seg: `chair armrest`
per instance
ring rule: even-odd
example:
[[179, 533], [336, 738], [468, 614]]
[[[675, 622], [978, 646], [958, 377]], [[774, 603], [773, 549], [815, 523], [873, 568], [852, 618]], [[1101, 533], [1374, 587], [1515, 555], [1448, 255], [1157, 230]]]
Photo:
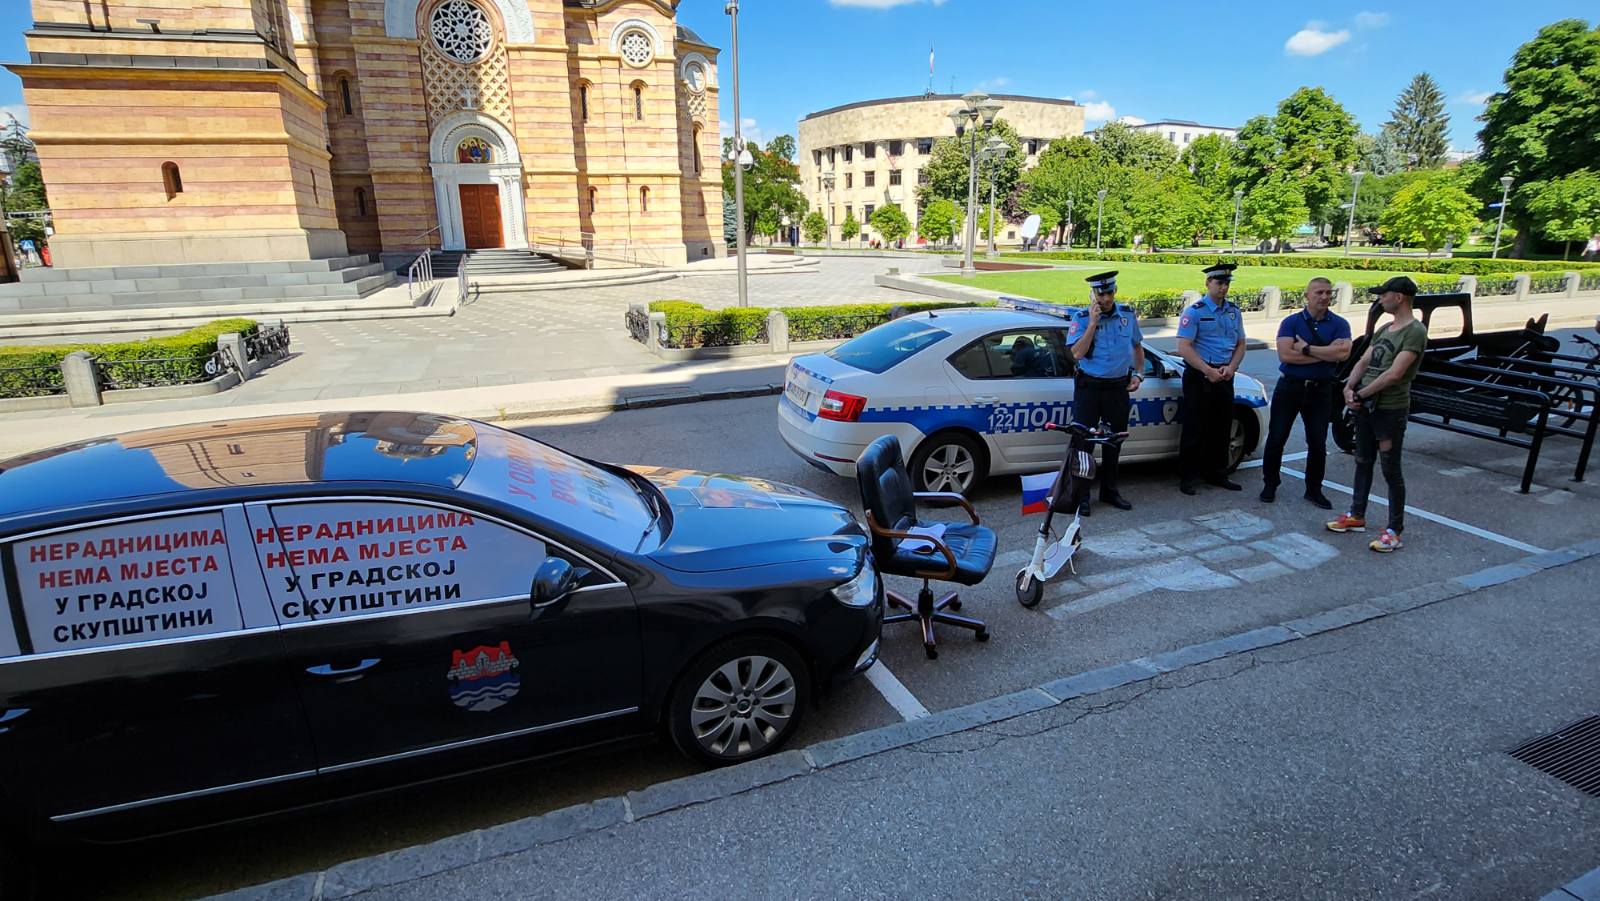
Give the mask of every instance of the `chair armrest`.
[[974, 525], [980, 524], [979, 517], [969, 500], [960, 494], [952, 492], [923, 492], [914, 494], [914, 498], [919, 501], [928, 501], [928, 506], [936, 508], [959, 506], [966, 511]]
[[873, 534], [898, 541], [913, 540], [932, 544], [935, 550], [942, 554], [949, 568], [940, 574], [929, 575], [930, 578], [945, 580], [953, 578], [958, 570], [957, 561], [952, 551], [943, 541], [928, 535], [920, 535], [881, 527], [876, 522], [871, 512], [867, 511], [866, 516], [868, 525]]

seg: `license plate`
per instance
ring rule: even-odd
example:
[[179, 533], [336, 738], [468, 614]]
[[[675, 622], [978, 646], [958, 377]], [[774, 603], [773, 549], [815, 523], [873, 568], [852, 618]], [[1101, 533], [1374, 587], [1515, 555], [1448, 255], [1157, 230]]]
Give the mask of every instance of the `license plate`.
[[793, 403], [804, 410], [808, 408], [808, 404], [811, 396], [810, 393], [796, 384], [792, 382], [786, 386], [786, 396]]

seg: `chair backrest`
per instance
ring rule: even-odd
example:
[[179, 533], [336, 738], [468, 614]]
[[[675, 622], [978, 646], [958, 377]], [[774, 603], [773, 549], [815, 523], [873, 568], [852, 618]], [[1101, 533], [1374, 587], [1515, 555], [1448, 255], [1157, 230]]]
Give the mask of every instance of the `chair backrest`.
[[[857, 462], [857, 477], [864, 509], [880, 527], [896, 530], [903, 530], [917, 523], [913, 484], [906, 468], [900, 444], [894, 435], [885, 435], [874, 440], [863, 452]], [[881, 560], [894, 556], [897, 541], [874, 534], [872, 541], [873, 554]]]

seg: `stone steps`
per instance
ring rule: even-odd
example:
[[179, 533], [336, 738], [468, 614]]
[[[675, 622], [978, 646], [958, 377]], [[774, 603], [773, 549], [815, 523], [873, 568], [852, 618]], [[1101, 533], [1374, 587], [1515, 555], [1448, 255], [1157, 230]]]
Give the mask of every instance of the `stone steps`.
[[[366, 256], [329, 260], [64, 270], [30, 273], [51, 276], [0, 287], [0, 313], [39, 313], [148, 308], [316, 299], [361, 299], [395, 283], [396, 276]], [[121, 276], [95, 279], [83, 277], [85, 273]]]

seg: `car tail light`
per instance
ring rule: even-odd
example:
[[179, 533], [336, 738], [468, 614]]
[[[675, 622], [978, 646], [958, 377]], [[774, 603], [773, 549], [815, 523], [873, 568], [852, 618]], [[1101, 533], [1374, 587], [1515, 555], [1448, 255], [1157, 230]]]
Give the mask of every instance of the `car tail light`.
[[846, 422], [854, 422], [858, 420], [866, 405], [866, 398], [829, 389], [821, 400], [818, 412], [819, 418]]

